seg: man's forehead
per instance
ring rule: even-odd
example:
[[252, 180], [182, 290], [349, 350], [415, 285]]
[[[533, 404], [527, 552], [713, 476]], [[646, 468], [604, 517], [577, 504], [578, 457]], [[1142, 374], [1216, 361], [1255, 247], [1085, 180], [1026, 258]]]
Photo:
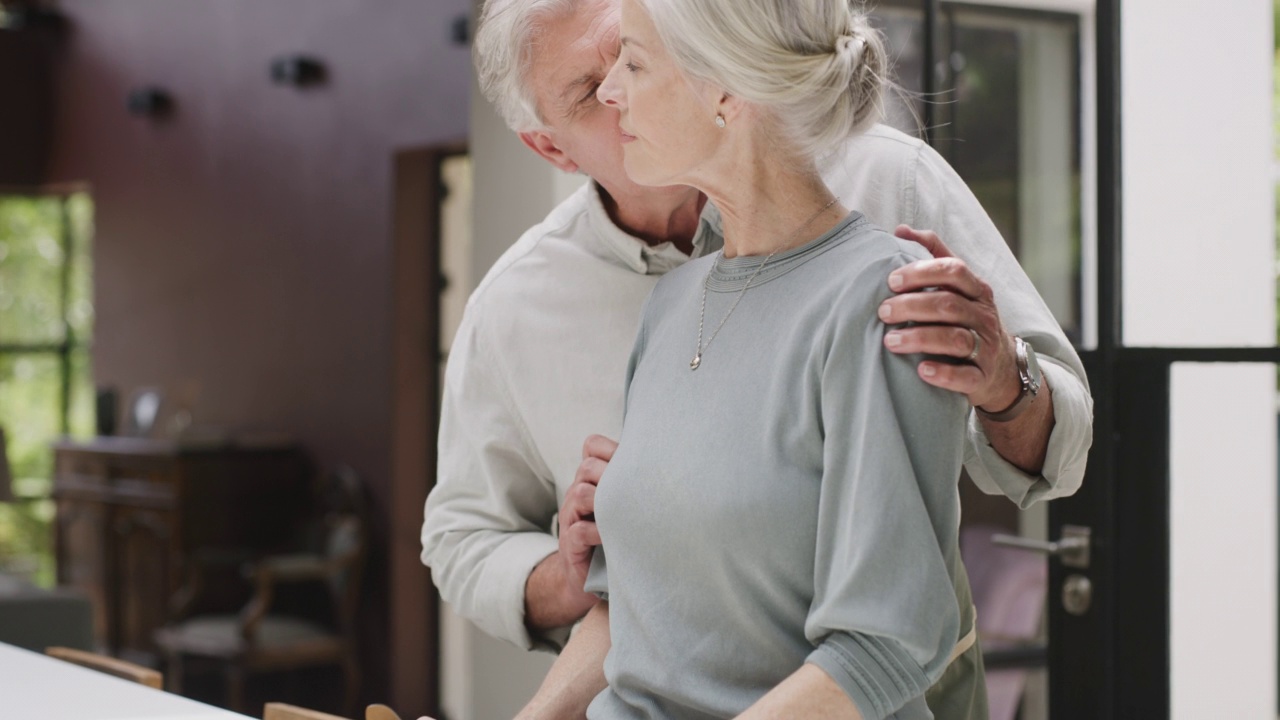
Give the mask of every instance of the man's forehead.
[[574, 11], [564, 16], [547, 20], [532, 50], [531, 63], [543, 71], [535, 73], [542, 81], [541, 92], [558, 102], [576, 95], [579, 88], [603, 77], [616, 57], [619, 43], [618, 13], [616, 4], [607, 0], [603, 2], [584, 2]]

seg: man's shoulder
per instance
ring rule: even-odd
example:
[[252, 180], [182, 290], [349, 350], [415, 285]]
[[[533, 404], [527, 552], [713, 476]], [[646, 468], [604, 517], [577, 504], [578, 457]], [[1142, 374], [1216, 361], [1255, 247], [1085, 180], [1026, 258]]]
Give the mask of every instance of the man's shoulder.
[[505, 303], [511, 295], [520, 295], [530, 291], [530, 285], [555, 281], [557, 272], [576, 272], [581, 262], [589, 262], [593, 256], [584, 245], [583, 238], [590, 233], [588, 214], [588, 187], [584, 186], [551, 211], [546, 218], [523, 233], [518, 240], [501, 255], [477, 286], [468, 303], [469, 307], [494, 302]]
[[893, 161], [902, 161], [929, 152], [930, 146], [922, 140], [885, 124], [876, 124], [868, 130], [852, 138], [847, 144], [846, 155], [853, 155], [862, 159], [877, 158]]

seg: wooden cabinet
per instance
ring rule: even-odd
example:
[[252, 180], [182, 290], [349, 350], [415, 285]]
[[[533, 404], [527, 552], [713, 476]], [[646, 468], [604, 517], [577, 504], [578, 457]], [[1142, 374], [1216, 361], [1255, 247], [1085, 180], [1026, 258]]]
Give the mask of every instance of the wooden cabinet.
[[56, 552], [59, 583], [78, 588], [92, 600], [97, 644], [116, 655], [145, 660], [155, 651], [151, 635], [168, 620], [170, 603], [186, 577], [187, 566], [196, 551], [263, 552], [283, 547], [310, 508], [310, 469], [302, 452], [294, 446], [244, 447], [188, 447], [172, 442], [125, 438], [102, 438], [89, 442], [60, 442], [55, 445]]

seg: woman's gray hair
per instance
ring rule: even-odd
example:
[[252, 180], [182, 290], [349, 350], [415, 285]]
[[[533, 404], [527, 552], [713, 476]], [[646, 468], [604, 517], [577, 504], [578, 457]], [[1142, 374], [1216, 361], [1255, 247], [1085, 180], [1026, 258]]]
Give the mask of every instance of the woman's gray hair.
[[473, 50], [473, 57], [480, 89], [485, 97], [494, 104], [508, 126], [516, 132], [536, 130], [545, 126], [533, 92], [527, 81], [532, 47], [538, 40], [542, 23], [571, 11], [581, 0], [487, 0], [481, 10]]
[[767, 109], [795, 150], [810, 158], [818, 158], [838, 148], [848, 138], [868, 128], [882, 117], [888, 63], [883, 38], [869, 23], [866, 14], [847, 0], [642, 0], [674, 60], [690, 78], [709, 82], [748, 102]]

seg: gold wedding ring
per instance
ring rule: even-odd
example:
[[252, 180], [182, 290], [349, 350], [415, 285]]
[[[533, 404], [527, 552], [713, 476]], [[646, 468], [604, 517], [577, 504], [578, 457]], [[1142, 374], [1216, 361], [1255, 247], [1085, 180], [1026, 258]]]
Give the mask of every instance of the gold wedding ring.
[[967, 328], [973, 337], [974, 344], [971, 353], [967, 356], [966, 360], [971, 363], [976, 363], [981, 347], [981, 340], [977, 331], [971, 328]]

